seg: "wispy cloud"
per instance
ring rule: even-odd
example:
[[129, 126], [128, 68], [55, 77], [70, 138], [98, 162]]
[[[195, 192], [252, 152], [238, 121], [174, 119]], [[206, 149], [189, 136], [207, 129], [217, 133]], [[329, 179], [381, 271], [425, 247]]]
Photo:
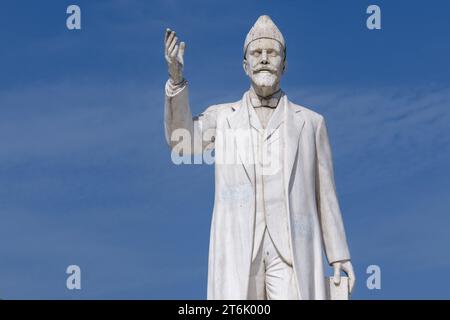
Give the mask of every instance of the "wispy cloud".
[[290, 90], [292, 99], [325, 115], [329, 129], [334, 152], [336, 170], [344, 190], [356, 190], [362, 187], [375, 185], [413, 174], [436, 163], [450, 158], [450, 114], [448, 110], [450, 106], [450, 88], [446, 86], [421, 86], [409, 88], [380, 88], [374, 89], [356, 88], [309, 88], [298, 90]]

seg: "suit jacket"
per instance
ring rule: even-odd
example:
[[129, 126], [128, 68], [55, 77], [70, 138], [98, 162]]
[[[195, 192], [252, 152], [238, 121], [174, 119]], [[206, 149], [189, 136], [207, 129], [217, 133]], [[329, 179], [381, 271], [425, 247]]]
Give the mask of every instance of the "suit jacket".
[[[186, 86], [172, 95], [166, 87], [165, 110], [165, 133], [168, 144], [176, 149], [179, 142], [171, 139], [176, 129], [183, 129], [191, 134], [195, 142], [192, 152], [202, 152], [215, 148], [216, 159], [225, 159], [230, 151], [236, 152], [236, 162], [215, 161], [215, 195], [210, 237], [207, 299], [248, 299], [248, 284], [252, 253], [255, 212], [255, 174], [254, 165], [249, 157], [252, 153], [248, 152], [251, 141], [245, 133], [251, 131], [248, 113], [249, 103], [248, 91], [243, 95], [242, 99], [236, 102], [210, 106], [203, 113], [193, 118], [188, 101], [188, 87]], [[324, 118], [317, 113], [293, 103], [284, 94], [278, 107], [283, 108], [284, 116], [284, 149], [283, 166], [285, 202], [288, 213], [288, 227], [291, 245], [294, 272], [301, 299], [325, 299], [325, 281], [323, 269], [323, 250], [326, 255], [329, 264], [337, 261], [350, 259], [344, 228], [335, 188], [332, 157]], [[239, 134], [223, 134], [230, 130]], [[200, 139], [204, 133], [206, 139]]]

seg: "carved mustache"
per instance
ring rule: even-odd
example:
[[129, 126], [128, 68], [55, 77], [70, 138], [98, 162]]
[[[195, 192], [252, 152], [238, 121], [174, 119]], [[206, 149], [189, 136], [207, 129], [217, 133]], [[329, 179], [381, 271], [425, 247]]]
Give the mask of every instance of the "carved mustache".
[[253, 71], [255, 73], [262, 71], [270, 71], [268, 72], [275, 73], [277, 70], [276, 69], [270, 66], [259, 66], [261, 67], [254, 68]]

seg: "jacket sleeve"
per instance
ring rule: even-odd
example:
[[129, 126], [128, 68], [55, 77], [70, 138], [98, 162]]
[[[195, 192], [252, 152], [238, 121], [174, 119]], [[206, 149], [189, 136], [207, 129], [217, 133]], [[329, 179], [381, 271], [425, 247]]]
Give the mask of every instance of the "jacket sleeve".
[[203, 112], [197, 116], [193, 117], [190, 109], [188, 87], [186, 80], [180, 85], [175, 86], [168, 80], [165, 87], [165, 100], [164, 123], [165, 135], [166, 141], [173, 151], [183, 153], [183, 155], [198, 154], [210, 149], [214, 148], [215, 133], [216, 127], [216, 117], [217, 111], [214, 106], [208, 108]]
[[349, 260], [350, 258], [344, 227], [337, 197], [334, 176], [332, 156], [331, 148], [329, 142], [325, 120], [321, 116], [316, 133], [316, 148], [317, 156], [316, 179], [316, 196], [319, 219], [322, 231], [322, 237], [327, 258], [330, 265], [336, 261]]

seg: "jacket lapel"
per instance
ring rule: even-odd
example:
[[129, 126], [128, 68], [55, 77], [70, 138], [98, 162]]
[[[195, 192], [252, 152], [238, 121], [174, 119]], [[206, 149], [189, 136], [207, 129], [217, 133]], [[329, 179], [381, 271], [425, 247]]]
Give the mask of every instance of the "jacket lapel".
[[[285, 164], [284, 169], [286, 188], [288, 190], [289, 185], [292, 172], [297, 156], [299, 145], [299, 141], [305, 122], [300, 109], [293, 106], [288, 100], [286, 95], [283, 95], [280, 102], [284, 105], [278, 106], [284, 108], [285, 112], [281, 113], [285, 117], [277, 117], [271, 120], [271, 126], [272, 130], [277, 129], [284, 121], [284, 154]], [[255, 176], [253, 148], [248, 108], [249, 104], [248, 92], [246, 92], [240, 102], [239, 108], [228, 117], [228, 122], [236, 142], [237, 152], [238, 157], [244, 168], [247, 176], [251, 184], [255, 186]]]
[[285, 133], [284, 137], [285, 143], [284, 142], [285, 156], [285, 176], [286, 192], [288, 192], [293, 168], [297, 157], [299, 145], [299, 141], [301, 134], [305, 121], [301, 114], [301, 110], [293, 106], [289, 101], [285, 95], [282, 98], [285, 105]]
[[252, 131], [250, 127], [248, 104], [248, 92], [246, 92], [240, 102], [240, 105], [238, 109], [228, 117], [228, 122], [236, 143], [238, 157], [243, 166], [250, 183], [255, 187], [255, 174], [252, 135], [251, 137]]

